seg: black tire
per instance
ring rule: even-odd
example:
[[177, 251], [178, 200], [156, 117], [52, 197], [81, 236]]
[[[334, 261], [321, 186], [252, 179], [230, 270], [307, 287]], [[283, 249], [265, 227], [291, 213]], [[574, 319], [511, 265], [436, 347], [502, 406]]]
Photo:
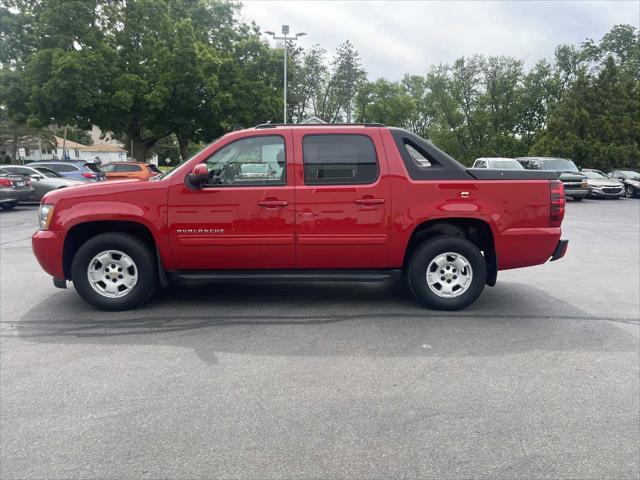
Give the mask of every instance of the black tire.
[[6, 202], [8, 203], [4, 203], [0, 204], [0, 208], [1, 208], [4, 210], [10, 210], [14, 209], [17, 205], [17, 202]]
[[633, 187], [630, 185], [625, 185], [625, 192], [624, 194], [626, 198], [633, 198], [635, 193]]
[[[420, 303], [429, 308], [440, 310], [459, 310], [473, 303], [483, 291], [487, 277], [487, 269], [485, 260], [481, 252], [476, 245], [466, 239], [450, 236], [439, 236], [424, 243], [415, 251], [410, 261], [407, 274], [410, 290]], [[472, 272], [471, 282], [466, 291], [457, 296], [450, 298], [443, 298], [432, 291], [426, 280], [427, 270], [432, 261], [441, 254], [450, 252], [464, 256], [471, 266]]]
[[[155, 290], [157, 282], [157, 274], [156, 263], [154, 255], [146, 244], [135, 236], [123, 233], [106, 233], [95, 236], [83, 244], [78, 250], [72, 261], [71, 276], [75, 289], [84, 301], [101, 310], [110, 311], [120, 311], [132, 309], [148, 300]], [[137, 282], [126, 295], [118, 298], [109, 298], [102, 295], [93, 288], [87, 276], [87, 270], [91, 261], [96, 255], [105, 250], [117, 250], [129, 256], [134, 261], [138, 276]]]
[[583, 201], [584, 197], [580, 196], [575, 196], [577, 197], [572, 197], [574, 201], [579, 202]]

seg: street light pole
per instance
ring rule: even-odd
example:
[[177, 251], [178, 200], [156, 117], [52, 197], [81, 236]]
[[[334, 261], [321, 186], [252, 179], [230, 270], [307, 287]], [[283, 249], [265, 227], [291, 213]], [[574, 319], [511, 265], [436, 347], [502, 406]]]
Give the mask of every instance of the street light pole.
[[284, 124], [287, 124], [287, 74], [288, 52], [288, 41], [296, 41], [300, 37], [306, 35], [304, 32], [296, 33], [295, 36], [288, 36], [289, 32], [289, 25], [282, 25], [282, 36], [279, 37], [275, 35], [275, 33], [271, 31], [266, 31], [265, 33], [272, 36], [274, 40], [282, 40], [284, 44], [284, 88], [283, 97], [284, 101], [283, 110], [283, 114]]

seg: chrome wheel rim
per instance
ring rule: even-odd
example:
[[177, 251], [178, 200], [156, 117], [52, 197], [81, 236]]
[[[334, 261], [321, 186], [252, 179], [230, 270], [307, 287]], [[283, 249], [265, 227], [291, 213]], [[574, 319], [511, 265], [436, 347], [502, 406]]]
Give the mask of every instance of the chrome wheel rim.
[[432, 259], [427, 268], [426, 279], [429, 289], [440, 298], [454, 298], [459, 296], [466, 292], [471, 284], [473, 279], [473, 271], [470, 263], [467, 258], [460, 254], [452, 252], [446, 252], [439, 255]]
[[627, 198], [631, 198], [633, 195], [633, 191], [631, 187], [630, 186], [626, 186], [625, 189], [625, 195]]
[[135, 262], [126, 254], [120, 251], [114, 250], [107, 250], [99, 253], [92, 258], [87, 269], [87, 276], [90, 284], [95, 291], [106, 298], [120, 298], [125, 296], [131, 292], [137, 283], [138, 279], [138, 271]]

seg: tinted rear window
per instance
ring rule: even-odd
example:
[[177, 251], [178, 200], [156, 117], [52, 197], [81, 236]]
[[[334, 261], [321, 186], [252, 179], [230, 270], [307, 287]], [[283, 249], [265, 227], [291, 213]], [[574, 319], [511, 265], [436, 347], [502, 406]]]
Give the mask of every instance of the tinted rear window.
[[84, 166], [95, 173], [101, 173], [101, 171], [95, 164], [91, 163], [86, 163]]
[[303, 139], [303, 156], [305, 184], [309, 185], [365, 184], [374, 183], [378, 176], [378, 166], [375, 147], [370, 138], [364, 135], [350, 134], [321, 134], [317, 135], [306, 135]]

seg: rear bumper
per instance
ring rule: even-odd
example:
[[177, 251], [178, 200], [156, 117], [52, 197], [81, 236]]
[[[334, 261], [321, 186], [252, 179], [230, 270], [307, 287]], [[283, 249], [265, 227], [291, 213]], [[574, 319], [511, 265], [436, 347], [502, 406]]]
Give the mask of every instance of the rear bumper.
[[544, 228], [522, 228], [510, 229], [495, 237], [495, 244], [498, 263], [498, 270], [504, 270], [532, 266], [546, 263], [554, 253], [560, 240], [561, 234], [561, 227], [546, 227]]
[[568, 246], [568, 240], [560, 239], [562, 240], [559, 240], [555, 250], [554, 251], [552, 256], [551, 257], [550, 261], [554, 261], [562, 258], [565, 256]]
[[0, 203], [14, 202], [18, 201], [28, 201], [34, 197], [34, 189], [32, 188], [11, 189], [13, 188], [4, 188], [0, 190]]
[[62, 232], [48, 231], [50, 230], [43, 231], [39, 230], [34, 233], [32, 237], [32, 250], [43, 270], [56, 279], [64, 279], [63, 262], [63, 255], [64, 235]]

